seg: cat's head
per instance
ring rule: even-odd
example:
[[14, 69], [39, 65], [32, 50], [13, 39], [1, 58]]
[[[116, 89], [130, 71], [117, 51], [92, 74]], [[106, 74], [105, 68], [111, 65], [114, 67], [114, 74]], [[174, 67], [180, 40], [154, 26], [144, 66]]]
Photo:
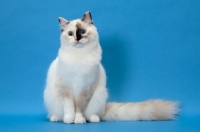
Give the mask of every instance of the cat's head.
[[72, 20], [74, 21], [69, 21], [61, 17], [59, 17], [59, 21], [61, 29], [61, 43], [64, 47], [81, 48], [86, 47], [90, 47], [95, 46], [96, 43], [98, 43], [98, 34], [96, 28], [93, 23], [92, 21], [92, 17], [90, 12], [86, 12], [83, 17], [82, 19]]

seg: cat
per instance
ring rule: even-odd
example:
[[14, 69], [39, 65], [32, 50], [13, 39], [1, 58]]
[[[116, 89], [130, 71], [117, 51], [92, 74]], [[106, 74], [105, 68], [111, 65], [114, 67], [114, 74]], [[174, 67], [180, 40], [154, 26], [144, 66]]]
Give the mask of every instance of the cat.
[[62, 121], [65, 123], [69, 124], [73, 123], [78, 124], [83, 124], [87, 121], [92, 122], [100, 122], [100, 120], [117, 120], [125, 121], [148, 120], [164, 120], [175, 119], [176, 115], [179, 112], [178, 103], [176, 102], [156, 99], [143, 102], [133, 103], [105, 103], [108, 97], [108, 93], [106, 87], [106, 74], [104, 69], [101, 63], [101, 59], [102, 51], [99, 43], [99, 39], [97, 30], [93, 23], [91, 14], [88, 10], [81, 19], [69, 21], [61, 17], [58, 18], [61, 29], [61, 33], [60, 37], [61, 45], [58, 54], [57, 58], [52, 62], [48, 71], [47, 79], [46, 83], [46, 87], [44, 91], [44, 102], [46, 106], [48, 113], [48, 118], [53, 122]]

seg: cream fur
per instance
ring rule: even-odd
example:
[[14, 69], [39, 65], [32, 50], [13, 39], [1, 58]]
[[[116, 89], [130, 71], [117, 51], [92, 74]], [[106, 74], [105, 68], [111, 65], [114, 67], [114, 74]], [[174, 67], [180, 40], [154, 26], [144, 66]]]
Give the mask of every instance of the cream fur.
[[[163, 120], [174, 119], [174, 115], [178, 113], [178, 107], [177, 103], [169, 101], [157, 100], [152, 101], [148, 101], [141, 103], [110, 103], [106, 104], [106, 102], [108, 95], [106, 87], [106, 75], [103, 67], [101, 64], [101, 57], [102, 51], [99, 42], [98, 34], [94, 25], [89, 22], [92, 22], [89, 12], [87, 12], [82, 20], [79, 19], [69, 22], [63, 18], [59, 18], [62, 31], [60, 39], [61, 39], [61, 46], [59, 50], [57, 58], [52, 62], [48, 71], [47, 79], [46, 83], [46, 87], [44, 91], [44, 101], [48, 112], [48, 116], [51, 121], [62, 121], [65, 123], [76, 123], [83, 124], [87, 120], [91, 122], [99, 122], [100, 119], [105, 120]], [[86, 29], [86, 33], [84, 37], [77, 42], [76, 40], [77, 38], [76, 33], [72, 36], [68, 36], [68, 31], [72, 31], [75, 33], [76, 31], [77, 24], [81, 25], [81, 27]]]
[[104, 114], [101, 118], [103, 120], [134, 120], [132, 121], [141, 120], [162, 120], [175, 119], [175, 113], [176, 115], [179, 111], [178, 106], [179, 104], [175, 102], [171, 101], [167, 101], [156, 99], [158, 100], [151, 100], [143, 102], [133, 103], [108, 103], [106, 106], [106, 108]]

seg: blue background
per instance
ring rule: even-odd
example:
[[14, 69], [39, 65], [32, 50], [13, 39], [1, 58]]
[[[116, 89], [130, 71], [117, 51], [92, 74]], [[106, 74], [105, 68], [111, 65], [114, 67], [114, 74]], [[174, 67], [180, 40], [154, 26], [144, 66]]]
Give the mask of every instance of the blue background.
[[[108, 1], [104, 0], [94, 1], [90, 0], [80, 1], [66, 1], [62, 0], [52, 1], [41, 1], [37, 0], [33, 1], [21, 0], [16, 1], [10, 0], [1, 0], [0, 5], [0, 131], [4, 132], [11, 131], [19, 132], [36, 131], [48, 132], [61, 131], [109, 131], [113, 130], [124, 131], [178, 131], [182, 132], [187, 131], [200, 131], [200, 30], [200, 0], [126, 0]], [[136, 102], [156, 98], [179, 101], [181, 104], [181, 115], [179, 119], [175, 121], [156, 121], [118, 122], [102, 122], [97, 124], [91, 123], [83, 125], [67, 125], [63, 123], [50, 123], [46, 118], [46, 112], [43, 103], [43, 92], [45, 84], [45, 80], [48, 67], [57, 54], [60, 44], [59, 39], [60, 31], [57, 17], [62, 16], [69, 20], [81, 18], [88, 9], [92, 14], [94, 23], [98, 29], [101, 44], [103, 51], [103, 58], [102, 62], [106, 70], [108, 81], [107, 85], [110, 97], [108, 101], [125, 102], [132, 101]]]

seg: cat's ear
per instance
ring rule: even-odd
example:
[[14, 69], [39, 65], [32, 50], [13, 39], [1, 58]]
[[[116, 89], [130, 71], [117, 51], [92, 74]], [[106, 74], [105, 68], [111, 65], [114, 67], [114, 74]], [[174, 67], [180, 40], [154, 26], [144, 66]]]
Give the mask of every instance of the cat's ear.
[[65, 27], [65, 26], [69, 24], [69, 23], [70, 22], [65, 19], [61, 17], [58, 18], [60, 25], [62, 31], [63, 31]]
[[93, 24], [92, 19], [92, 18], [91, 14], [88, 10], [84, 15], [82, 19], [81, 20], [87, 23]]

